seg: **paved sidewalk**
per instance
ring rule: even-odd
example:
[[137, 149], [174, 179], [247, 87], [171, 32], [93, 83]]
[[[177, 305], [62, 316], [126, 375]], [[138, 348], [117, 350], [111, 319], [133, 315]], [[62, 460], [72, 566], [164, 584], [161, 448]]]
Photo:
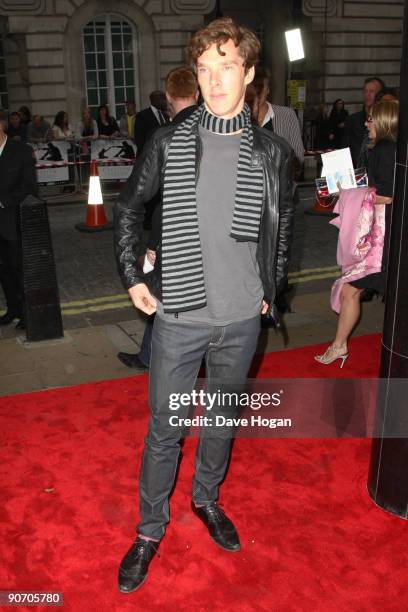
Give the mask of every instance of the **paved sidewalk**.
[[[132, 376], [136, 373], [123, 365], [116, 357], [118, 351], [137, 352], [141, 342], [144, 326], [143, 318], [134, 310], [129, 313], [129, 318], [123, 318], [114, 322], [67, 330], [63, 339], [59, 340], [30, 343], [25, 342], [23, 334], [0, 341], [0, 349], [2, 357], [2, 366], [0, 376], [0, 395], [8, 395], [16, 393], [73, 385], [93, 381]], [[292, 304], [294, 312], [284, 316], [289, 339], [285, 347], [283, 335], [272, 330], [264, 330], [261, 335], [257, 352], [275, 351], [331, 341], [336, 323], [336, 316], [330, 309], [328, 292], [302, 293], [294, 297]], [[380, 301], [364, 304], [364, 313], [358, 329], [358, 335], [381, 331], [384, 307]], [[294, 371], [292, 376], [296, 377], [298, 373]]]

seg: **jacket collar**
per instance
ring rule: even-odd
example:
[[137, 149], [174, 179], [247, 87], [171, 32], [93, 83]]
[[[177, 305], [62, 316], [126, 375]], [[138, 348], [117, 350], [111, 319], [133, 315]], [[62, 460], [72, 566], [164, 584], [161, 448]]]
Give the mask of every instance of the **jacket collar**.
[[256, 129], [252, 128], [253, 130], [253, 143], [252, 160], [251, 165], [254, 166], [259, 166], [261, 163], [261, 158], [262, 144], [260, 138], [259, 132]]
[[197, 110], [197, 105], [192, 105], [185, 108], [180, 111], [174, 117], [171, 123], [174, 125], [178, 124], [182, 122], [186, 119], [196, 110]]

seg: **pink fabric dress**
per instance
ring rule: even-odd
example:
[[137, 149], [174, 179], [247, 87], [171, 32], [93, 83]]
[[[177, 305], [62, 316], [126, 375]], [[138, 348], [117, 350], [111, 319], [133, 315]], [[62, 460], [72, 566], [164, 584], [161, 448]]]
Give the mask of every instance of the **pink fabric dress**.
[[340, 297], [343, 284], [381, 271], [382, 258], [385, 232], [385, 205], [375, 205], [376, 192], [375, 188], [366, 187], [343, 190], [333, 211], [339, 215], [329, 223], [339, 228], [339, 234], [337, 250], [337, 263], [341, 268], [342, 276], [333, 283], [331, 294], [331, 308], [339, 314], [341, 304]]

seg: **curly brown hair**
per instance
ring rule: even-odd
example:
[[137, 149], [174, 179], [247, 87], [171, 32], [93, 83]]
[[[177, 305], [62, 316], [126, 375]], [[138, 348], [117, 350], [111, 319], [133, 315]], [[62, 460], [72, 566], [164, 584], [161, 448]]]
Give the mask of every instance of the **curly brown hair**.
[[236, 24], [232, 18], [228, 17], [224, 17], [213, 21], [203, 28], [199, 30], [193, 35], [187, 48], [187, 55], [189, 63], [194, 70], [196, 70], [197, 59], [212, 45], [216, 44], [218, 53], [222, 56], [226, 54], [219, 48], [231, 39], [238, 48], [240, 54], [244, 61], [245, 74], [249, 69], [257, 64], [260, 50], [260, 43], [254, 32], [247, 28]]

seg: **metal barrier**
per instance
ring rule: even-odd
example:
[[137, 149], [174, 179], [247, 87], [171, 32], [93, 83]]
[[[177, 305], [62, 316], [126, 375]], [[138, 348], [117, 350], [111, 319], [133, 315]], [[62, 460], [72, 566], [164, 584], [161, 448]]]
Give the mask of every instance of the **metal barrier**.
[[44, 197], [54, 191], [53, 195], [67, 194], [72, 195], [87, 192], [89, 183], [89, 172], [90, 164], [93, 159], [97, 160], [99, 174], [103, 190], [107, 194], [117, 192], [119, 183], [126, 181], [131, 172], [136, 156], [136, 146], [132, 141], [124, 138], [113, 138], [111, 139], [97, 139], [92, 141], [76, 140], [60, 140], [37, 144], [29, 143], [32, 147], [36, 158], [37, 178], [40, 195]]

